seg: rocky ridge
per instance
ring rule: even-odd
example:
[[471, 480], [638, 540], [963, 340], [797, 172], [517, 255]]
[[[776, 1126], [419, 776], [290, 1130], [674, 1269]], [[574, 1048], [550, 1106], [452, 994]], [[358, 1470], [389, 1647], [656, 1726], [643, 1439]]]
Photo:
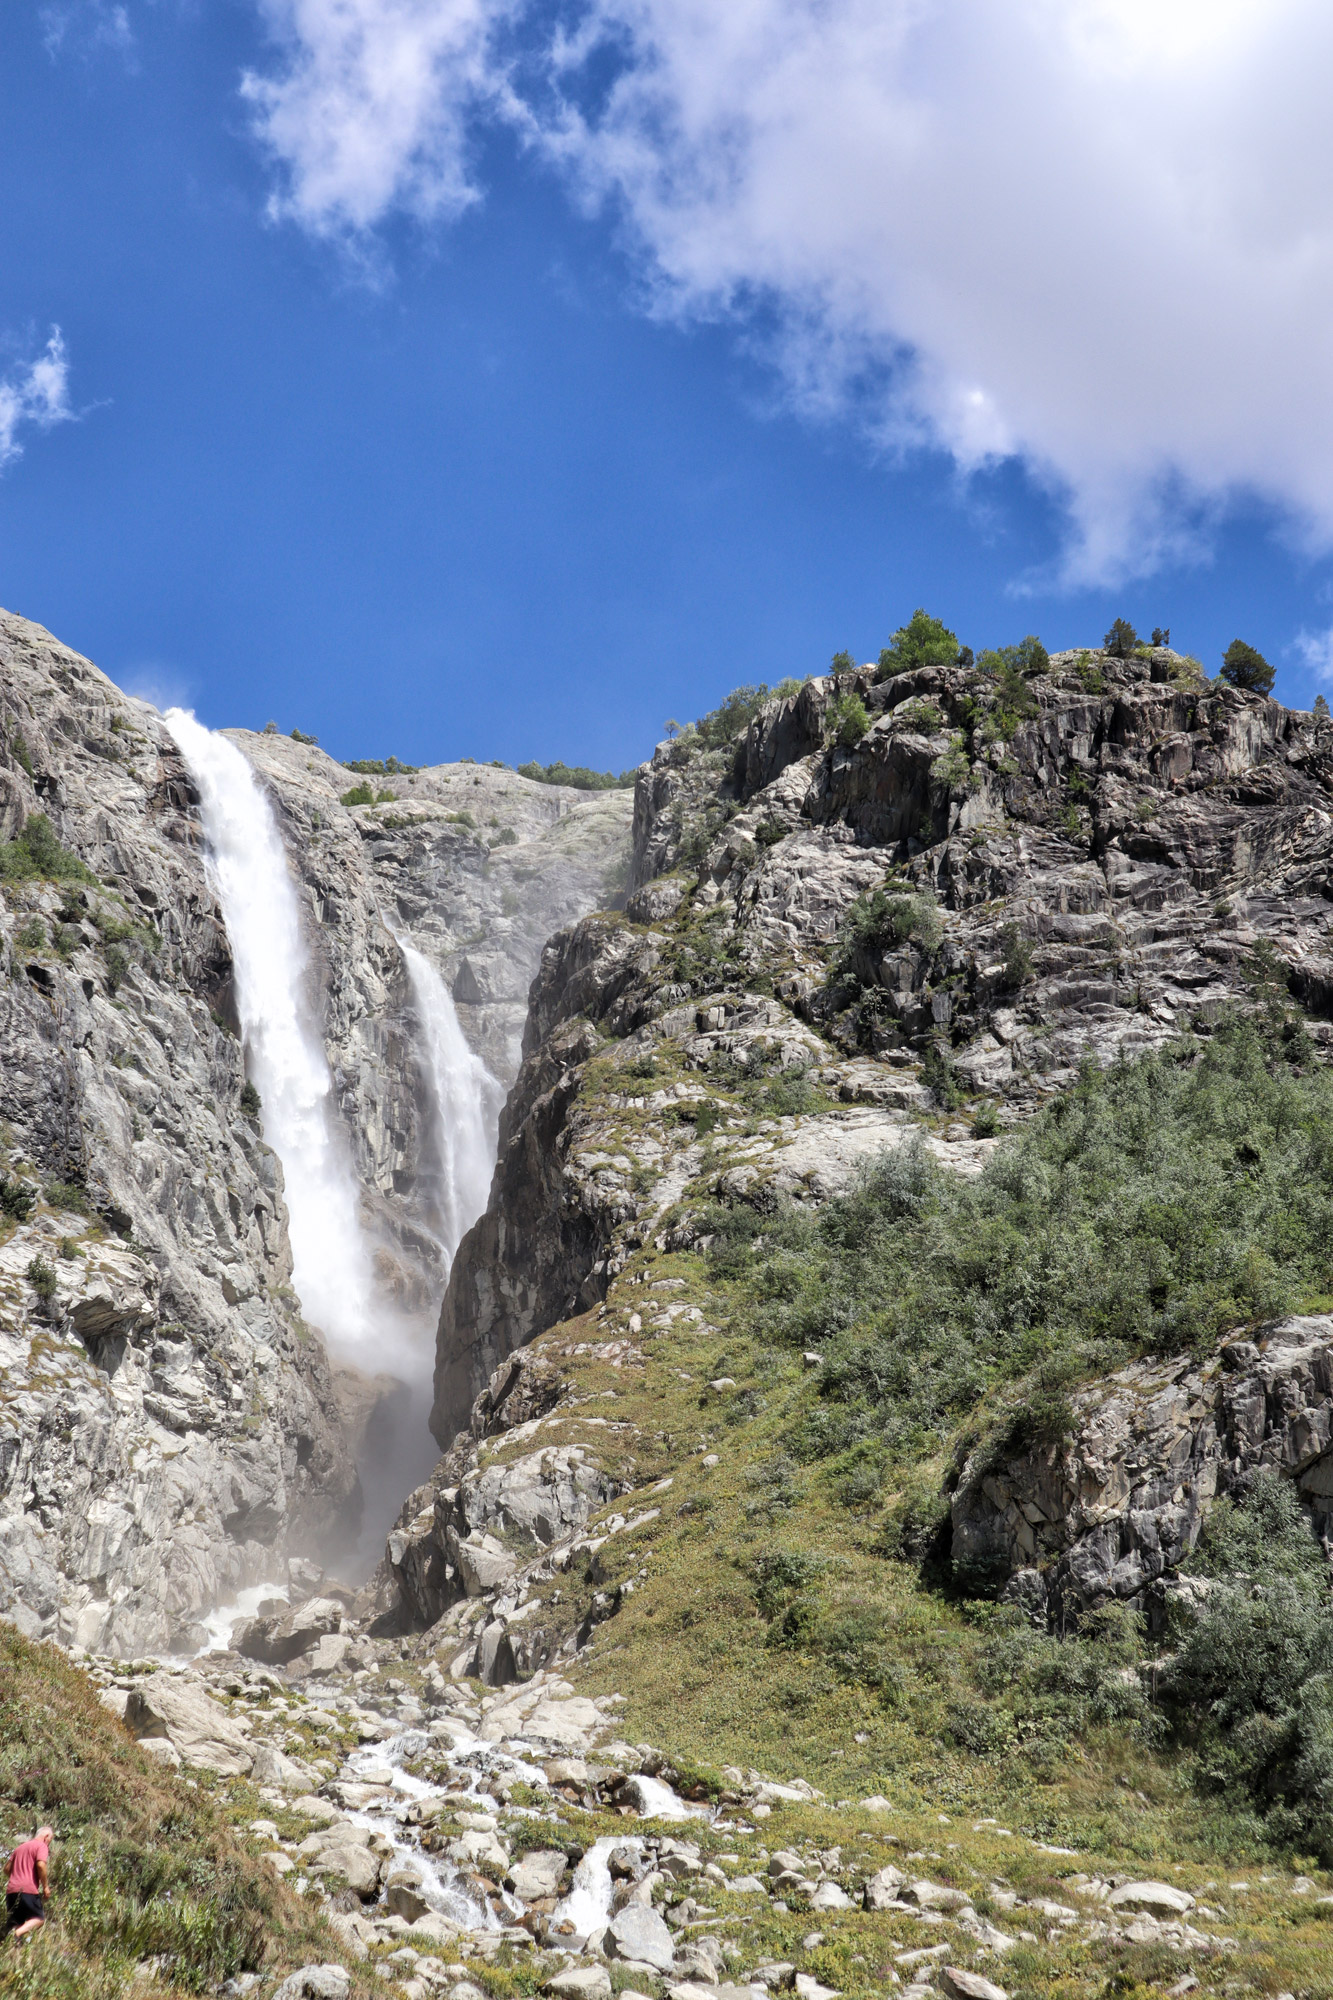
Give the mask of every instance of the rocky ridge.
[[[1314, 1042], [1329, 1045], [1333, 860], [1333, 730], [1311, 717], [1201, 678], [1182, 657], [1161, 650], [1124, 662], [1088, 652], [1056, 655], [1010, 713], [974, 668], [927, 668], [877, 682], [871, 669], [817, 681], [761, 711], [727, 751], [701, 751], [687, 736], [659, 747], [636, 787], [632, 890], [623, 915], [589, 917], [548, 944], [533, 992], [521, 1071], [504, 1113], [491, 1204], [461, 1247], [439, 1327], [433, 1428], [447, 1445], [498, 1363], [544, 1328], [597, 1302], [635, 1247], [689, 1241], [691, 1201], [813, 1199], [846, 1184], [858, 1161], [966, 1097], [990, 1100], [994, 1132], [1074, 1077], [1080, 1060], [1145, 1052], [1270, 986], [1302, 1001]], [[856, 744], [840, 744], [827, 723], [835, 692], [863, 700], [871, 725]], [[966, 1171], [988, 1143], [942, 1118], [929, 1141]], [[736, 1094], [764, 1074], [776, 1116], [745, 1119]]]

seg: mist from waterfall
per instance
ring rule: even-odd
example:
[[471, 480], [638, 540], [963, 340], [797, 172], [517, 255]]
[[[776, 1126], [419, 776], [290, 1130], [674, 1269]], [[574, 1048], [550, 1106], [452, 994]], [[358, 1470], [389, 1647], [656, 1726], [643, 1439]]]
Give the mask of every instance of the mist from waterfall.
[[464, 1235], [486, 1206], [496, 1147], [496, 1130], [505, 1091], [466, 1042], [450, 993], [436, 967], [418, 950], [401, 937], [397, 940], [407, 969], [421, 1028], [421, 1055], [433, 1098], [428, 1137], [435, 1159], [439, 1236], [449, 1265]]
[[332, 1353], [372, 1372], [395, 1365], [372, 1309], [373, 1280], [370, 1253], [360, 1224], [357, 1182], [332, 1101], [332, 1080], [313, 999], [299, 895], [272, 805], [247, 759], [231, 741], [199, 724], [192, 714], [173, 707], [164, 717], [198, 788], [207, 843], [206, 866], [221, 905], [234, 962], [237, 1008], [251, 1076], [261, 1097], [263, 1134], [282, 1162], [296, 1289], [304, 1316], [322, 1330]]

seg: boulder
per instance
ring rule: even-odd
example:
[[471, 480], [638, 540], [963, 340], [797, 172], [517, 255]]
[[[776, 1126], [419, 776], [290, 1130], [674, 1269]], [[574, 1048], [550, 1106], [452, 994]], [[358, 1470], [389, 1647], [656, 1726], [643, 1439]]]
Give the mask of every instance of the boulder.
[[638, 1904], [628, 1904], [610, 1920], [607, 1930], [609, 1950], [613, 1939], [615, 1957], [669, 1972], [674, 1961], [674, 1942], [664, 1920], [655, 1910]]
[[314, 1793], [320, 1780], [300, 1764], [270, 1744], [261, 1743], [255, 1746], [250, 1776], [256, 1785], [268, 1786], [292, 1794]]
[[334, 1964], [308, 1965], [291, 1975], [279, 1986], [273, 1996], [273, 2000], [348, 2000], [351, 1983], [350, 1976], [344, 1968]]
[[1114, 1908], [1147, 1912], [1158, 1915], [1183, 1915], [1194, 1907], [1194, 1896], [1172, 1885], [1154, 1881], [1141, 1881], [1125, 1884], [1111, 1893], [1109, 1903]]
[[567, 1864], [565, 1853], [560, 1850], [531, 1850], [513, 1865], [510, 1877], [513, 1893], [526, 1903], [557, 1895]]
[[226, 1776], [247, 1776], [254, 1762], [254, 1751], [239, 1723], [197, 1684], [163, 1671], [141, 1678], [130, 1693], [125, 1712], [125, 1725], [138, 1739], [167, 1737], [185, 1763]]
[[1009, 2000], [1006, 1990], [977, 1973], [962, 1969], [946, 1966], [941, 1969], [940, 1980], [941, 1987], [951, 2000]]
[[288, 1613], [257, 1618], [241, 1627], [233, 1639], [234, 1648], [244, 1655], [270, 1665], [285, 1666], [302, 1654], [313, 1650], [323, 1637], [340, 1632], [344, 1607], [334, 1598], [313, 1598]]
[[867, 1881], [864, 1893], [864, 1902], [867, 1910], [878, 1911], [891, 1907], [900, 1901], [905, 1879], [901, 1872], [891, 1865], [882, 1869]]
[[542, 1989], [544, 1993], [562, 1996], [562, 2000], [611, 2000], [612, 1982], [606, 1967], [600, 1964], [574, 1964], [555, 1974], [543, 1983]]

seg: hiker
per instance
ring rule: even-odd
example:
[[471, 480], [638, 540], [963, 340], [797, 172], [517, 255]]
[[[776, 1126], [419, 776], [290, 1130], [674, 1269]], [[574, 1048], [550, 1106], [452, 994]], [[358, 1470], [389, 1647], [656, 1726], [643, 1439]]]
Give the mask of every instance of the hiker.
[[45, 1900], [49, 1893], [48, 1864], [50, 1842], [54, 1836], [52, 1827], [42, 1826], [32, 1839], [18, 1845], [9, 1857], [6, 1893], [6, 1934], [20, 1941], [40, 1930], [45, 1922]]

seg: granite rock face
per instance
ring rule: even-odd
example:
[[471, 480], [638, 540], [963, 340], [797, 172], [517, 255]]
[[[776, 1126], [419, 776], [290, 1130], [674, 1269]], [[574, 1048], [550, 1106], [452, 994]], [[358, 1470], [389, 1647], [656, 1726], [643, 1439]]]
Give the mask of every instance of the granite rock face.
[[[330, 1368], [318, 1330], [304, 1328], [293, 1289], [280, 1164], [244, 1104], [230, 945], [207, 875], [194, 787], [162, 719], [35, 625], [0, 613], [0, 839], [12, 839], [38, 813], [74, 861], [0, 880], [0, 1173], [14, 1183], [20, 1214], [0, 1226], [0, 1607], [32, 1633], [128, 1653], [193, 1646], [205, 1611], [250, 1583], [282, 1577], [289, 1553], [322, 1557], [352, 1541], [361, 1505], [356, 1457], [403, 1430], [402, 1385]], [[467, 764], [390, 777], [371, 789], [399, 795], [368, 808], [340, 803], [358, 779], [307, 740], [233, 731], [273, 801], [309, 916], [307, 937], [334, 1087], [385, 1304], [432, 1326], [447, 1272], [432, 1165], [422, 1029], [398, 938], [419, 942], [457, 989], [463, 1026], [504, 1077], [512, 1071], [514, 1023], [547, 930], [624, 885], [631, 805], [629, 792], [590, 795]]]
[[1143, 1362], [1074, 1397], [1076, 1428], [1071, 1438], [1013, 1458], [970, 1463], [951, 1502], [954, 1562], [1008, 1581], [1006, 1595], [1036, 1615], [1061, 1624], [1111, 1600], [1159, 1611], [1179, 1560], [1192, 1549], [1215, 1497], [1241, 1498], [1264, 1469], [1293, 1481], [1327, 1550], [1333, 1555], [1333, 1318], [1293, 1317], [1270, 1326], [1254, 1339], [1233, 1339], [1210, 1361]]
[[[1085, 1058], [1144, 1053], [1188, 1026], [1202, 1032], [1265, 979], [1299, 998], [1318, 1046], [1333, 1046], [1333, 726], [1201, 677], [1190, 661], [1163, 649], [1125, 662], [1095, 652], [1057, 655], [1008, 712], [976, 669], [930, 668], [878, 682], [869, 668], [842, 677], [837, 692], [861, 695], [871, 726], [851, 747], [831, 739], [827, 678], [766, 706], [728, 749], [704, 749], [688, 733], [658, 749], [636, 784], [630, 893], [622, 915], [590, 917], [550, 941], [533, 988], [520, 1073], [504, 1112], [490, 1206], [461, 1246], [439, 1324], [433, 1430], [446, 1445], [505, 1356], [557, 1321], [595, 1305], [633, 1247], [690, 1241], [689, 1188], [762, 1204], [783, 1193], [818, 1201], [846, 1184], [862, 1158], [909, 1135], [912, 1112], [939, 1108], [945, 1089], [991, 1099], [1000, 1126], [1023, 1117]], [[990, 1143], [957, 1125], [929, 1142], [960, 1171], [975, 1171]], [[774, 1114], [738, 1129], [736, 1086], [763, 1072]], [[878, 917], [850, 933], [848, 912], [882, 889]]]
[[35, 625], [0, 616], [0, 838], [11, 839], [39, 812], [86, 876], [0, 882], [0, 1173], [25, 1194], [0, 1246], [2, 1393], [0, 1404], [0, 1607], [30, 1633], [130, 1653], [188, 1645], [213, 1602], [281, 1565], [289, 1547], [315, 1547], [357, 1504], [322, 1346], [301, 1331], [291, 1278], [280, 1168], [240, 1103], [245, 1069], [235, 1035], [230, 950], [203, 864], [190, 782], [161, 719]]

